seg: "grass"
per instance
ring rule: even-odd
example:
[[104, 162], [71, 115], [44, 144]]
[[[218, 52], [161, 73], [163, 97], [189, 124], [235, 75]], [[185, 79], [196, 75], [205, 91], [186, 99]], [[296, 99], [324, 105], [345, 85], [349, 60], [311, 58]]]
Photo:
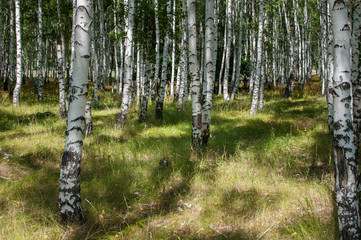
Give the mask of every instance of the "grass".
[[[212, 117], [211, 138], [207, 147], [202, 151], [191, 150], [190, 132], [191, 106], [187, 105], [183, 113], [177, 112], [177, 105], [168, 100], [164, 105], [164, 120], [154, 120], [155, 105], [150, 104], [147, 123], [138, 124], [139, 111], [135, 106], [131, 109], [124, 129], [115, 128], [115, 120], [120, 107], [119, 100], [108, 92], [100, 94], [100, 107], [93, 109], [94, 133], [84, 141], [81, 178], [81, 195], [86, 221], [83, 225], [71, 226], [61, 225], [57, 210], [59, 168], [65, 140], [66, 122], [59, 119], [56, 90], [56, 86], [52, 84], [46, 86], [44, 102], [39, 104], [31, 91], [31, 86], [25, 86], [21, 98], [21, 107], [13, 108], [6, 93], [0, 92], [0, 176], [10, 179], [0, 179], [0, 239], [256, 239], [264, 232], [262, 239], [335, 239], [337, 224], [335, 217], [333, 190], [333, 169], [330, 150], [331, 142], [327, 127], [327, 108], [324, 97], [318, 96], [320, 83], [313, 80], [304, 91], [297, 91], [292, 99], [283, 99], [278, 89], [266, 93], [265, 109], [255, 116], [249, 117], [250, 97], [242, 96], [233, 102], [225, 103], [220, 97], [215, 97]], [[165, 157], [170, 158], [171, 167], [159, 167], [159, 160]]]

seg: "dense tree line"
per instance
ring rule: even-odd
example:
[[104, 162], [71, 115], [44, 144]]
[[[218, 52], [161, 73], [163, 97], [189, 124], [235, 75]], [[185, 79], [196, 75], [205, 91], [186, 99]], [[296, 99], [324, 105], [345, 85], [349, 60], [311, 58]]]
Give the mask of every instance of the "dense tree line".
[[59, 205], [62, 218], [70, 222], [82, 219], [79, 176], [84, 134], [90, 132], [91, 105], [99, 106], [99, 91], [108, 91], [107, 86], [111, 86], [111, 92], [118, 96], [121, 105], [116, 124], [125, 128], [128, 111], [134, 105], [140, 107], [139, 123], [147, 121], [148, 97], [156, 106], [155, 118], [162, 119], [167, 110], [163, 108], [166, 97], [178, 103], [178, 110], [182, 112], [185, 101], [192, 100], [192, 144], [194, 148], [204, 147], [209, 140], [213, 94], [223, 95], [224, 101], [233, 101], [242, 91], [252, 96], [251, 115], [264, 108], [264, 90], [278, 87], [282, 89], [284, 97], [292, 96], [295, 86], [301, 90], [309, 82], [313, 70], [318, 70], [322, 80], [322, 94], [327, 97], [329, 115], [328, 120], [330, 131], [334, 134], [335, 190], [341, 239], [359, 239], [361, 232], [360, 228], [359, 201], [357, 195], [358, 179], [357, 166], [361, 112], [360, 107], [359, 59], [360, 31], [360, 1], [308, 0], [272, 0], [268, 1], [234, 0], [152, 0], [112, 0], [42, 1], [10, 0], [5, 2], [0, 0], [0, 78], [3, 90], [8, 91], [15, 107], [21, 104], [21, 83], [31, 84], [38, 101], [44, 101], [44, 84], [58, 83], [59, 87], [59, 106], [60, 116], [67, 119], [66, 143], [61, 166]]

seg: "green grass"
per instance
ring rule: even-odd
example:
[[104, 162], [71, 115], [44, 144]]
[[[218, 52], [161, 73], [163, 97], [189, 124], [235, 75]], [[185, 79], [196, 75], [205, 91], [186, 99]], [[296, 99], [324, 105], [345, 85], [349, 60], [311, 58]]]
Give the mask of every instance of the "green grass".
[[[31, 86], [26, 86], [21, 96], [21, 107], [13, 108], [6, 93], [0, 92], [0, 176], [11, 179], [0, 179], [0, 239], [255, 239], [268, 229], [262, 239], [335, 239], [337, 224], [334, 211], [333, 186], [333, 168], [330, 154], [331, 142], [327, 127], [327, 107], [324, 98], [317, 95], [319, 91], [319, 82], [313, 82], [302, 92], [296, 92], [293, 99], [282, 99], [279, 89], [266, 93], [265, 109], [254, 116], [249, 116], [250, 96], [241, 96], [235, 101], [226, 103], [219, 97], [215, 97], [212, 117], [211, 138], [207, 147], [201, 151], [193, 151], [191, 147], [191, 106], [186, 104], [184, 113], [177, 112], [177, 105], [170, 101], [165, 102], [163, 120], [154, 120], [155, 105], [150, 104], [147, 123], [138, 124], [139, 109], [135, 107], [131, 109], [124, 129], [116, 128], [115, 122], [120, 106], [120, 101], [109, 93], [100, 93], [100, 107], [93, 109], [94, 133], [84, 141], [81, 178], [81, 195], [86, 221], [83, 225], [71, 226], [61, 225], [57, 210], [59, 168], [65, 140], [66, 122], [59, 119], [56, 90], [56, 86], [51, 84], [46, 87], [44, 102], [39, 104], [31, 91]], [[160, 167], [158, 161], [164, 157], [171, 158], [171, 167]]]

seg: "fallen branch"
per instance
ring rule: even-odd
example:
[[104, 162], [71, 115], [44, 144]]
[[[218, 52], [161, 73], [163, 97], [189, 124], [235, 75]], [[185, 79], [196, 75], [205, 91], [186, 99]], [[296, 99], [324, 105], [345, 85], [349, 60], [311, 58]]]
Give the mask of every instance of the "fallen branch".
[[228, 236], [227, 236], [218, 230], [214, 228], [210, 225], [209, 226], [210, 228], [215, 231], [219, 234], [223, 236], [228, 239]]
[[12, 179], [7, 177], [1, 176], [0, 177], [1, 179], [10, 180]]
[[267, 234], [267, 231], [268, 233], [271, 229], [273, 227], [277, 224], [275, 223], [274, 222], [271, 226], [258, 237], [257, 240], [260, 240], [263, 236]]

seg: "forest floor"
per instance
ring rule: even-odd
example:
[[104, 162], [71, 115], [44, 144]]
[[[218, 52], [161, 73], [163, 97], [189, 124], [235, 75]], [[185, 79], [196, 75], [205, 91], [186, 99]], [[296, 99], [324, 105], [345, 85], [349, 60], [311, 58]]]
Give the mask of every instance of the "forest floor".
[[[75, 226], [63, 226], [57, 213], [59, 169], [65, 140], [66, 121], [59, 118], [56, 84], [46, 85], [44, 103], [38, 103], [30, 85], [22, 89], [20, 108], [13, 108], [6, 92], [0, 93], [0, 239], [254, 239], [335, 239], [337, 224], [335, 214], [333, 188], [333, 164], [331, 158], [331, 137], [328, 133], [326, 100], [320, 94], [320, 82], [314, 80], [301, 91], [296, 91], [292, 98], [284, 99], [278, 90], [267, 91], [265, 101], [265, 108], [255, 116], [249, 116], [251, 98], [244, 92], [235, 101], [226, 103], [219, 97], [215, 98], [212, 116], [211, 137], [208, 146], [201, 151], [191, 150], [191, 104], [186, 105], [183, 113], [177, 112], [177, 104], [170, 101], [165, 102], [163, 120], [154, 120], [155, 106], [150, 103], [147, 123], [138, 124], [139, 109], [134, 107], [130, 110], [125, 129], [115, 128], [116, 117], [120, 108], [120, 101], [108, 91], [100, 94], [100, 107], [93, 109], [94, 133], [84, 141], [81, 180], [81, 197], [86, 220], [84, 224]], [[168, 158], [171, 166], [159, 166], [159, 159]]]

